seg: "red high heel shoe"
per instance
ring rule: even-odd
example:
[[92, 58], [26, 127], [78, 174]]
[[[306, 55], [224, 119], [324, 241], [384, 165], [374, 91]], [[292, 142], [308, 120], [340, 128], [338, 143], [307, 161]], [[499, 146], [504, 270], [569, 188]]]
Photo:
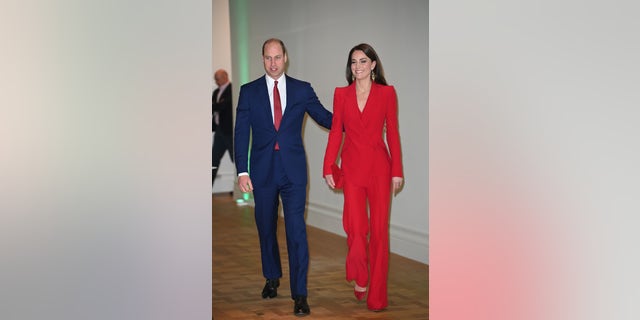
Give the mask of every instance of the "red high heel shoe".
[[357, 300], [362, 301], [366, 295], [367, 289], [366, 287], [361, 287], [356, 284], [354, 286], [354, 294]]

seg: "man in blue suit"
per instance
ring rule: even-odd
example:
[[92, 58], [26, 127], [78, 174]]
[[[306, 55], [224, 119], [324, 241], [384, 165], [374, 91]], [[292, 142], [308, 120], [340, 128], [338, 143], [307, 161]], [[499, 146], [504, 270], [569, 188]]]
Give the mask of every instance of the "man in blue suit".
[[[308, 179], [307, 174], [307, 161], [302, 139], [302, 125], [305, 114], [309, 114], [317, 123], [326, 128], [330, 129], [333, 114], [323, 107], [310, 84], [290, 77], [284, 74], [288, 57], [284, 43], [278, 39], [268, 39], [262, 46], [263, 63], [266, 75], [242, 86], [240, 91], [236, 114], [235, 137], [235, 161], [238, 174], [239, 189], [244, 192], [253, 192], [255, 204], [255, 218], [259, 236], [261, 251], [262, 269], [266, 282], [262, 292], [262, 298], [272, 298], [276, 296], [282, 274], [280, 256], [276, 234], [278, 216], [279, 196], [282, 200], [284, 215], [289, 265], [291, 297], [294, 301], [294, 314], [298, 316], [308, 315], [310, 310], [307, 300], [307, 274], [309, 262], [309, 256], [305, 222], [304, 217]], [[249, 158], [249, 143], [251, 139], [251, 150]]]

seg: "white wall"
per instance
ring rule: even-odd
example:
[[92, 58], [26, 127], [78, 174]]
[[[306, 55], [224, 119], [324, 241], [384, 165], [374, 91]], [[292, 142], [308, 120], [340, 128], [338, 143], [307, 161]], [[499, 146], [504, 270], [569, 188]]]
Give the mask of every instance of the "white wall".
[[[229, 4], [228, 0], [213, 0], [212, 8], [213, 12], [212, 27], [212, 90], [216, 88], [215, 82], [213, 80], [213, 75], [216, 70], [220, 69], [224, 69], [228, 71], [230, 77], [230, 81], [233, 82], [233, 76], [231, 64], [231, 52], [229, 14]], [[212, 192], [215, 193], [233, 191], [235, 186], [235, 167], [231, 160], [229, 153], [227, 151], [222, 159], [217, 173], [217, 177]]]
[[229, 71], [230, 80], [233, 80], [232, 74], [231, 57], [230, 21], [229, 16], [229, 0], [213, 0], [212, 7], [213, 14], [212, 25], [212, 59], [213, 71], [221, 68]]
[[[366, 0], [290, 1], [249, 1], [230, 1], [233, 67], [235, 78], [250, 81], [264, 74], [261, 58], [261, 45], [267, 38], [276, 37], [284, 41], [289, 53], [288, 75], [311, 82], [320, 99], [327, 109], [331, 110], [334, 87], [347, 85], [344, 76], [348, 51], [356, 44], [366, 42], [372, 45], [379, 54], [389, 83], [395, 86], [399, 101], [399, 116], [406, 180], [405, 188], [393, 199], [391, 218], [391, 251], [424, 263], [428, 263], [428, 138], [428, 2], [423, 0], [377, 1]], [[326, 186], [322, 177], [322, 163], [328, 132], [311, 120], [307, 122], [304, 134], [310, 171], [309, 195], [307, 220], [309, 224], [344, 236], [341, 220], [343, 197], [341, 193], [334, 193]]]

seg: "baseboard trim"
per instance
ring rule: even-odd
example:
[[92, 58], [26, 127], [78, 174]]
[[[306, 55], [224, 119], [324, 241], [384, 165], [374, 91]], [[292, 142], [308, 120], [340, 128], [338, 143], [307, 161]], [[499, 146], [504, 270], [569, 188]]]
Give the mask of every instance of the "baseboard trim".
[[[423, 232], [392, 224], [390, 227], [390, 251], [407, 258], [423, 263], [428, 264], [429, 247], [428, 232]], [[326, 205], [309, 202], [307, 206], [307, 224], [341, 236], [346, 237], [345, 233], [342, 226], [342, 212]]]

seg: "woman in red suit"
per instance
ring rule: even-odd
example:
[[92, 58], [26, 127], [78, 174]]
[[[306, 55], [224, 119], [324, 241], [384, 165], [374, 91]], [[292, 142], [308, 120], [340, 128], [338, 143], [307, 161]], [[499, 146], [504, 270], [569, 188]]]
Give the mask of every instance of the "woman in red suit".
[[[374, 49], [370, 45], [362, 43], [352, 48], [349, 53], [346, 68], [346, 78], [349, 86], [335, 88], [333, 107], [333, 118], [324, 160], [323, 171], [326, 182], [332, 189], [343, 185], [344, 193], [343, 226], [347, 235], [348, 253], [346, 260], [346, 281], [354, 281], [354, 294], [358, 300], [363, 300], [367, 295], [367, 307], [374, 311], [381, 311], [387, 307], [387, 284], [389, 249], [389, 216], [392, 187], [395, 192], [402, 186], [403, 178], [400, 141], [397, 116], [397, 99], [394, 87], [387, 85], [381, 63]], [[334, 168], [345, 134], [341, 154], [341, 169], [339, 174]], [[369, 206], [369, 215], [367, 211], [367, 202]]]

